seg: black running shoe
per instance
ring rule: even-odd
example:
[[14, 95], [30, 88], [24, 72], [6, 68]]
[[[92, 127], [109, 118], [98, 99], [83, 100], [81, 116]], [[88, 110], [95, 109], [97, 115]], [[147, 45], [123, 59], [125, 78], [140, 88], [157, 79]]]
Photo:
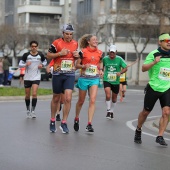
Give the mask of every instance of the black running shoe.
[[114, 117], [114, 115], [111, 111], [110, 116], [110, 118], [113, 119]]
[[106, 118], [109, 119], [111, 119], [110, 114], [110, 112], [107, 112]]
[[59, 111], [61, 111], [62, 107], [62, 104], [60, 102], [60, 107]]
[[74, 120], [74, 129], [75, 131], [79, 131], [79, 120]]
[[140, 144], [142, 143], [141, 136], [141, 131], [142, 133], [141, 129], [140, 131], [136, 129], [135, 134], [134, 141], [135, 143]]
[[86, 131], [89, 132], [94, 132], [94, 130], [91, 124], [88, 124], [86, 127]]
[[60, 114], [57, 114], [56, 117], [56, 121], [61, 121]]
[[156, 139], [156, 143], [160, 143], [159, 144], [164, 146], [168, 146], [168, 145], [165, 141], [163, 137], [164, 136], [157, 136]]

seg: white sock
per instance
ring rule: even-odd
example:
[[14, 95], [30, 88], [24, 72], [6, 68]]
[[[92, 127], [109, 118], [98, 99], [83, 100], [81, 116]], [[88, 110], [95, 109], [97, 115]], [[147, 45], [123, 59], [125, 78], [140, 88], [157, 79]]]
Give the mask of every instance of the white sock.
[[107, 111], [108, 113], [110, 111], [111, 107], [111, 99], [110, 101], [106, 101]]
[[111, 112], [115, 113], [114, 112], [115, 106], [116, 106], [116, 102], [114, 103], [112, 102], [111, 108]]

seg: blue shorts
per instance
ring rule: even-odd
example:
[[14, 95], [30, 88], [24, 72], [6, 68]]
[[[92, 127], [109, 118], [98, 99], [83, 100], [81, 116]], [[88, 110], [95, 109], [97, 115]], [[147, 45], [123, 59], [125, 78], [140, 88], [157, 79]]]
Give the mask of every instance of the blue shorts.
[[53, 93], [58, 94], [62, 93], [67, 89], [73, 90], [74, 88], [75, 76], [73, 75], [69, 75], [62, 74], [58, 75], [53, 75], [52, 80]]
[[76, 87], [82, 90], [88, 90], [91, 86], [96, 85], [98, 86], [100, 81], [100, 79], [98, 78], [84, 78], [80, 77], [78, 80], [77, 85], [76, 83]]

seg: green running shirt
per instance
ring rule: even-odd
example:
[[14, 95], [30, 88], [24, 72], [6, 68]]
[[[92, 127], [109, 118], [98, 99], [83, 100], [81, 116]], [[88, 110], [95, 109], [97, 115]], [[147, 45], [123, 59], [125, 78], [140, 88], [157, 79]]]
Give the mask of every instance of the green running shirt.
[[116, 73], [121, 71], [121, 68], [123, 68], [127, 67], [127, 65], [125, 61], [122, 57], [115, 55], [117, 56], [113, 59], [112, 60], [109, 56], [105, 56], [103, 59], [104, 72], [103, 81], [110, 82], [108, 83], [116, 85], [120, 84], [120, 77], [117, 76]]
[[[160, 62], [159, 62], [152, 67], [148, 70], [149, 80], [150, 78], [149, 83], [153, 90], [159, 92], [163, 92], [167, 91], [170, 87], [170, 57], [164, 57], [160, 59]], [[154, 53], [160, 52], [157, 50], [153, 50], [155, 51], [150, 52], [147, 56], [144, 62], [144, 64], [148, 64], [154, 61]]]

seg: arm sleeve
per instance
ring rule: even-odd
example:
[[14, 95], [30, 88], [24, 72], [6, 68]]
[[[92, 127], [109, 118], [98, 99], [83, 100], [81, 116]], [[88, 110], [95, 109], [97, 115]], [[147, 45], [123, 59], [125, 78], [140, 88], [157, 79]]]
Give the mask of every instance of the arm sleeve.
[[39, 53], [41, 57], [41, 61], [43, 66], [46, 66], [47, 65], [47, 61], [45, 57], [42, 53]]
[[21, 68], [26, 66], [26, 62], [28, 54], [29, 53], [25, 53], [22, 57], [19, 63], [19, 67]]

